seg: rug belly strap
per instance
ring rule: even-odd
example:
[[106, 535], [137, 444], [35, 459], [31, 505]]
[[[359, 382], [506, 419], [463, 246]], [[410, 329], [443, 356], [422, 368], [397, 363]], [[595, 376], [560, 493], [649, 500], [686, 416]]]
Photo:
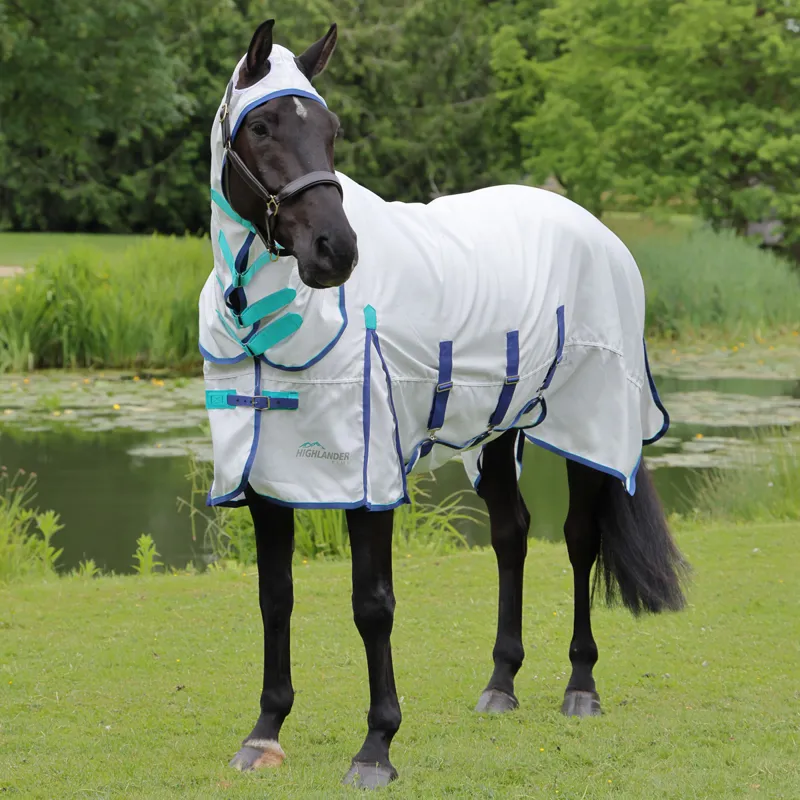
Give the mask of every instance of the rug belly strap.
[[234, 390], [206, 390], [206, 408], [210, 410], [217, 409], [225, 409], [239, 407], [248, 407], [259, 411], [280, 410], [297, 410], [299, 406], [299, 394], [294, 392], [265, 392], [257, 396], [238, 395]]

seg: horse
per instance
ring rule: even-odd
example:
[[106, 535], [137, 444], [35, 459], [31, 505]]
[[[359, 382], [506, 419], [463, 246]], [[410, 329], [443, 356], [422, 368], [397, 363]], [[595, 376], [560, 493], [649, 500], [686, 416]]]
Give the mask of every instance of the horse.
[[595, 593], [621, 602], [635, 614], [681, 609], [686, 564], [671, 535], [656, 491], [642, 459], [643, 446], [663, 436], [670, 422], [648, 367], [644, 335], [644, 291], [638, 267], [623, 243], [596, 218], [564, 197], [528, 186], [493, 187], [423, 203], [388, 203], [334, 169], [334, 144], [340, 122], [311, 83], [327, 66], [337, 43], [336, 25], [298, 57], [273, 41], [273, 19], [258, 26], [224, 93], [211, 133], [211, 224], [215, 266], [200, 297], [200, 341], [214, 454], [214, 478], [208, 504], [248, 507], [254, 524], [264, 640], [264, 672], [258, 720], [230, 764], [242, 771], [277, 766], [286, 758], [278, 737], [294, 701], [290, 661], [294, 508], [342, 508], [346, 514], [352, 557], [352, 614], [366, 651], [370, 698], [366, 737], [343, 782], [374, 789], [398, 777], [388, 751], [401, 722], [390, 644], [395, 607], [392, 578], [392, 511], [408, 499], [407, 474], [431, 470], [458, 456], [487, 507], [500, 583], [493, 671], [475, 709], [481, 713], [507, 713], [518, 707], [513, 681], [523, 662], [522, 621], [523, 573], [530, 517], [518, 485], [523, 446], [528, 441], [566, 457], [570, 504], [563, 530], [574, 577], [574, 627], [568, 653], [572, 668], [561, 711], [580, 718], [602, 712], [592, 669], [599, 658], [589, 615]]

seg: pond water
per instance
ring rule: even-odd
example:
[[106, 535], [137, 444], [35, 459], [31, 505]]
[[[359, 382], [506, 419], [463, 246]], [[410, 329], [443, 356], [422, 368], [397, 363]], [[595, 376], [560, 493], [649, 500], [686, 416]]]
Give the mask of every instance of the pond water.
[[[38, 474], [36, 506], [57, 510], [65, 527], [56, 540], [64, 550], [60, 568], [70, 569], [86, 558], [93, 558], [100, 568], [121, 573], [130, 571], [136, 538], [143, 533], [151, 533], [166, 564], [178, 567], [203, 560], [202, 542], [193, 541], [189, 513], [179, 507], [178, 497], [189, 499], [187, 448], [204, 458], [209, 455], [205, 410], [196, 406], [203, 389], [199, 379], [122, 375], [65, 376], [47, 372], [27, 378], [0, 378], [0, 462], [13, 472], [20, 468]], [[752, 455], [758, 430], [800, 425], [800, 381], [792, 379], [662, 377], [656, 381], [673, 421], [668, 437], [645, 451], [667, 510], [690, 511], [703, 469], [716, 466], [733, 466]], [[531, 535], [558, 541], [567, 507], [566, 469], [563, 459], [529, 445], [525, 450], [522, 490], [532, 515]], [[463, 468], [456, 462], [437, 472], [434, 495], [442, 497], [457, 489], [468, 489], [464, 501], [478, 508], [483, 506], [466, 481]], [[488, 529], [476, 525], [463, 531], [472, 542], [488, 543]]]

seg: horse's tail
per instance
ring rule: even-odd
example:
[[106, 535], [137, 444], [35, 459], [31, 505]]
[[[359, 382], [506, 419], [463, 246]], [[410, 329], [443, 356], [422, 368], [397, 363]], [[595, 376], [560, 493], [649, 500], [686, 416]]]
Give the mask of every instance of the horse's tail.
[[666, 610], [678, 610], [684, 607], [685, 599], [681, 585], [688, 573], [688, 566], [672, 538], [661, 503], [651, 478], [642, 461], [638, 471], [636, 493], [631, 497], [618, 479], [608, 479], [606, 491], [602, 493], [598, 515], [601, 539], [600, 550], [594, 581], [593, 594], [604, 590], [607, 603], [613, 604], [619, 599], [635, 616], [643, 612], [657, 613]]

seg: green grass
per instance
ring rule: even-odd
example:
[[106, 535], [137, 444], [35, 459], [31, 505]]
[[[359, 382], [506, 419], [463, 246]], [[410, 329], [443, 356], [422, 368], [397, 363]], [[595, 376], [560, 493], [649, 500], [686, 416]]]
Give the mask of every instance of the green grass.
[[[597, 610], [594, 617], [601, 657], [595, 671], [606, 714], [599, 719], [564, 720], [557, 711], [565, 684], [572, 609], [569, 566], [563, 545], [533, 542], [528, 559], [524, 629], [527, 658], [517, 682], [522, 709], [502, 718], [484, 718], [471, 711], [490, 673], [496, 604], [496, 570], [492, 553], [473, 551], [451, 556], [400, 559], [396, 566], [397, 612], [393, 646], [404, 720], [392, 751], [401, 778], [385, 796], [409, 798], [659, 798], [797, 798], [800, 794], [798, 767], [798, 636], [800, 553], [798, 524], [681, 530], [678, 539], [696, 569], [687, 612], [635, 621], [622, 611]], [[289, 760], [277, 771], [242, 776], [225, 765], [254, 722], [260, 685], [261, 631], [254, 570], [171, 577], [42, 580], [0, 588], [0, 793], [13, 798], [329, 798], [358, 796], [338, 785], [365, 732], [367, 677], [362, 647], [351, 619], [348, 563], [315, 562], [296, 568], [293, 665], [297, 698], [281, 739]]]
[[43, 256], [65, 251], [72, 248], [91, 246], [105, 253], [117, 255], [134, 245], [141, 243], [147, 237], [134, 235], [53, 233], [32, 233], [4, 232], [0, 235], [0, 266], [30, 266]]

